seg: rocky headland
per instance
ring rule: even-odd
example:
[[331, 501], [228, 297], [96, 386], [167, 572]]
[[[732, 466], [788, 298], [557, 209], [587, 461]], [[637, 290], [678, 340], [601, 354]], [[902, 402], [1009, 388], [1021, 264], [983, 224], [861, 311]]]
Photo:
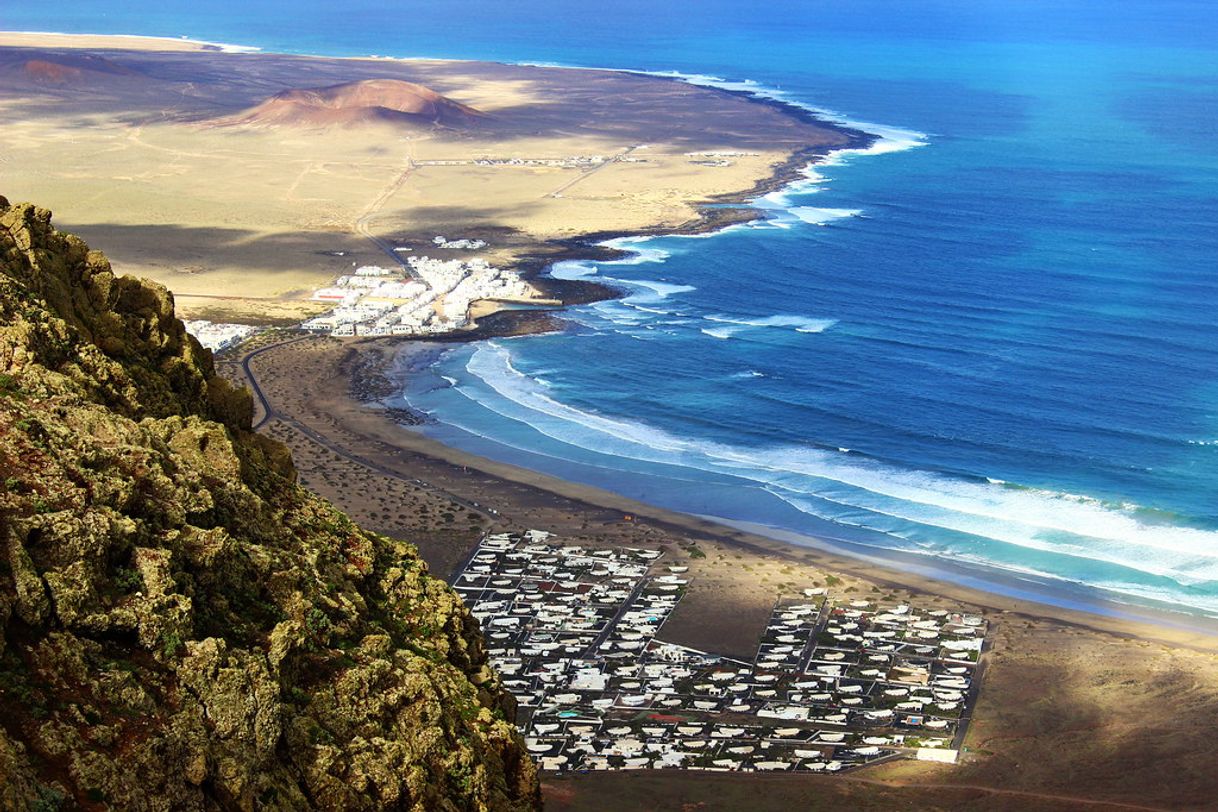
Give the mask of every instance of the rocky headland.
[[446, 584], [431, 576], [412, 544], [363, 531], [332, 506], [298, 486], [291, 456], [282, 444], [251, 432], [251, 395], [215, 376], [211, 355], [186, 333], [165, 287], [113, 273], [104, 256], [52, 227], [48, 210], [0, 200], [0, 677], [0, 808], [517, 810], [540, 804], [537, 775], [511, 722], [515, 706], [487, 662], [477, 624]]

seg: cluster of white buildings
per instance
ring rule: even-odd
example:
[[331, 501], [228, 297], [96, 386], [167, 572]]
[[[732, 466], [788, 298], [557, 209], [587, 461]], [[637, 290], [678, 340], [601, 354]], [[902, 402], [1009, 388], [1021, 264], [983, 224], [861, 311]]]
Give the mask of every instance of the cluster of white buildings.
[[[427, 256], [411, 256], [407, 260], [410, 271], [372, 266], [361, 267], [352, 274], [339, 277], [332, 285], [313, 292], [313, 300], [335, 303], [333, 310], [302, 323], [302, 328], [338, 336], [424, 335], [449, 332], [468, 326], [470, 305], [478, 300], [527, 301], [538, 299], [536, 291], [516, 273], [491, 266], [484, 258], [436, 260]], [[480, 241], [445, 241], [444, 247], [470, 248], [485, 245]]]
[[545, 532], [529, 531], [522, 535], [496, 534], [484, 539], [452, 583], [482, 624], [492, 662], [519, 703], [518, 720], [530, 751], [545, 771], [674, 768], [717, 770], [833, 772], [895, 756], [955, 761], [961, 723], [975, 698], [974, 675], [987, 630], [982, 618], [896, 605], [884, 607], [865, 601], [832, 601], [818, 588], [776, 606], [751, 663], [660, 641], [657, 636], [687, 587], [686, 566], [664, 566], [660, 552], [627, 548], [591, 549], [554, 543]]
[[257, 327], [239, 324], [217, 323], [205, 320], [186, 320], [184, 324], [188, 332], [193, 335], [205, 347], [215, 352], [219, 352], [230, 347], [234, 346], [258, 331]]
[[484, 240], [464, 238], [456, 240], [449, 240], [439, 234], [433, 238], [433, 244], [440, 248], [460, 250], [478, 250], [487, 246]]
[[586, 169], [599, 166], [612, 159], [608, 156], [600, 155], [582, 155], [559, 158], [493, 158], [487, 157], [475, 159], [473, 164], [481, 166], [543, 166]]

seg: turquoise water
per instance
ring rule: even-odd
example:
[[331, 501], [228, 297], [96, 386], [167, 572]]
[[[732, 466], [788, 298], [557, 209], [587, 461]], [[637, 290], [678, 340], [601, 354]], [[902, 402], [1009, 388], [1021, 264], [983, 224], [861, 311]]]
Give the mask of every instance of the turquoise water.
[[411, 380], [406, 397], [438, 421], [427, 430], [453, 444], [683, 510], [821, 535], [1011, 585], [1013, 580], [1074, 598], [1092, 596], [1218, 615], [1218, 278], [1218, 8], [1209, 3], [703, 3], [687, 14], [657, 3], [516, 3], [508, 15], [493, 3], [398, 4], [387, 14], [372, 4], [290, 3], [229, 10], [140, 3], [100, 11], [82, 2], [4, 10], [2, 27], [179, 35], [301, 52], [485, 58], [664, 71], [718, 77], [855, 120], [886, 136], [871, 153], [838, 155], [810, 172], [809, 182], [758, 202], [759, 222], [701, 239], [667, 238], [627, 243], [636, 253], [625, 263], [564, 263], [554, 274], [607, 279], [629, 293], [624, 299], [575, 309], [563, 334], [480, 343], [451, 350], [432, 371]]

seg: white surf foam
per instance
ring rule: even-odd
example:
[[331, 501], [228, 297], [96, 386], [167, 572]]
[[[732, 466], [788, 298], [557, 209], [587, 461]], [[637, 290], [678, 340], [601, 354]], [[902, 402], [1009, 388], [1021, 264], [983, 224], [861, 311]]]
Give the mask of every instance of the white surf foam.
[[862, 210], [808, 207], [804, 206], [797, 206], [786, 209], [792, 214], [803, 222], [816, 225], [824, 225], [835, 220], [858, 216], [862, 214]]
[[[855, 454], [800, 447], [747, 448], [685, 439], [637, 421], [601, 415], [556, 401], [531, 379], [514, 368], [505, 349], [492, 343], [474, 349], [466, 369], [499, 398], [470, 393], [478, 402], [561, 443], [617, 457], [680, 466], [752, 480], [799, 509], [842, 524], [866, 527], [899, 537], [933, 538], [937, 530], [965, 534], [989, 543], [1053, 554], [1063, 567], [1069, 560], [1109, 564], [1167, 579], [1186, 587], [1218, 582], [1218, 531], [1141, 522], [1137, 506], [1110, 506], [1086, 496], [961, 480], [939, 474], [898, 469]], [[960, 558], [964, 553], [946, 543], [926, 547], [944, 558]], [[1070, 580], [1069, 571], [1055, 570], [1038, 574]], [[832, 511], [814, 510], [812, 500], [838, 506]], [[1174, 601], [1201, 601], [1179, 593]], [[998, 566], [982, 554], [978, 561]], [[728, 323], [723, 329], [744, 327]]]
[[670, 256], [670, 252], [646, 244], [653, 238], [649, 236], [629, 236], [610, 239], [597, 243], [601, 246], [622, 251], [629, 252], [628, 256], [616, 259], [600, 261], [601, 265], [634, 265], [652, 262], [663, 262]]
[[781, 89], [766, 86], [752, 80], [730, 80], [711, 75], [683, 73], [676, 71], [625, 71], [633, 73], [673, 78], [690, 84], [747, 94], [756, 98], [779, 102], [810, 113], [823, 120], [845, 127], [862, 131], [877, 137], [876, 141], [867, 148], [835, 151], [832, 155], [841, 157], [851, 154], [884, 154], [926, 145], [928, 134], [911, 129], [873, 123], [852, 118], [839, 112], [800, 101]]
[[597, 267], [589, 261], [575, 260], [566, 260], [555, 263], [548, 268], [548, 274], [553, 278], [565, 280], [579, 280], [598, 275]]
[[[946, 554], [940, 546], [907, 539], [899, 530], [882, 530], [883, 535], [873, 538], [896, 537], [911, 542], [900, 549], [906, 553], [970, 564], [1019, 576], [1066, 583], [1103, 591], [1111, 601], [1128, 605], [1139, 599], [1160, 602], [1177, 609], [1182, 606], [1201, 610], [1213, 617], [1218, 617], [1218, 597], [1206, 595], [1194, 595], [1186, 602], [1182, 602], [1180, 592], [1170, 586], [1115, 578], [1083, 578], [1043, 567], [1023, 565], [1006, 560], [998, 561], [977, 553], [958, 549]], [[788, 498], [776, 493], [776, 496], [802, 512], [833, 523], [863, 530], [875, 529], [872, 525], [854, 516], [819, 509], [808, 501]], [[889, 546], [878, 541], [869, 541], [863, 537], [850, 539], [851, 543], [881, 550]]]
[[[699, 86], [746, 94], [754, 98], [782, 104], [813, 115], [822, 120], [872, 135], [876, 139], [867, 147], [835, 150], [811, 162], [801, 170], [803, 178], [751, 201], [752, 205], [765, 214], [755, 222], [731, 224], [714, 232], [668, 236], [685, 239], [705, 238], [740, 228], [766, 228], [789, 229], [798, 222], [823, 225], [842, 218], [863, 215], [861, 210], [799, 206], [792, 201], [793, 197], [818, 191], [827, 179], [817, 168], [847, 164], [853, 157], [894, 153], [926, 145], [930, 136], [915, 130], [859, 120], [832, 110], [800, 101], [781, 89], [766, 86], [753, 80], [731, 80], [707, 74], [686, 73], [672, 70], [647, 70], [565, 65], [551, 62], [518, 62], [514, 64], [579, 70], [606, 71], [667, 78]], [[645, 245], [651, 238], [643, 235], [605, 240], [601, 245], [631, 251], [636, 256], [611, 262], [621, 264], [660, 261], [668, 257], [664, 251]]]
[[[697, 289], [693, 286], [657, 280], [620, 278], [601, 274], [598, 266], [605, 265], [639, 264], [645, 262], [662, 262], [670, 255], [665, 251], [638, 246], [629, 250], [637, 253], [630, 257], [609, 262], [598, 262], [571, 260], [556, 263], [548, 269], [549, 276], [564, 280], [595, 280], [606, 284], [626, 287], [633, 291], [620, 302], [638, 311], [663, 316], [673, 315], [668, 311], [645, 307], [649, 304], [656, 304], [676, 294], [691, 292]], [[598, 303], [591, 306], [603, 311], [607, 303]]]
[[700, 332], [711, 337], [724, 340], [729, 339], [742, 328], [727, 326], [729, 327], [706, 328], [701, 328]]
[[694, 286], [664, 282], [656, 280], [642, 280], [634, 279], [630, 280], [614, 279], [614, 282], [644, 289], [643, 293], [630, 296], [627, 300], [633, 303], [650, 300], [663, 300], [674, 294], [691, 292], [697, 289]]
[[708, 321], [735, 326], [730, 329], [735, 333], [748, 328], [793, 328], [796, 332], [805, 333], [820, 333], [836, 324], [838, 320], [792, 315], [776, 315], [767, 317], [753, 318], [735, 317], [723, 315], [709, 315], [704, 317]]

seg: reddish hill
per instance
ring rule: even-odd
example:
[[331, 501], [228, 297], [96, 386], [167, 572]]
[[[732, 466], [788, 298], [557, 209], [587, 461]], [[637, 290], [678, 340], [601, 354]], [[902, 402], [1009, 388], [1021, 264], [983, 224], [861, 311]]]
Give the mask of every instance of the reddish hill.
[[330, 127], [335, 126], [352, 126], [377, 122], [457, 128], [470, 126], [484, 116], [481, 112], [447, 98], [424, 86], [400, 80], [377, 79], [360, 81], [319, 88], [286, 90], [243, 112], [214, 121], [221, 125]]
[[6, 72], [14, 73], [27, 80], [40, 84], [66, 85], [83, 83], [102, 78], [139, 76], [139, 72], [108, 59], [92, 55], [53, 55], [47, 54], [32, 58], [12, 60], [0, 64]]

